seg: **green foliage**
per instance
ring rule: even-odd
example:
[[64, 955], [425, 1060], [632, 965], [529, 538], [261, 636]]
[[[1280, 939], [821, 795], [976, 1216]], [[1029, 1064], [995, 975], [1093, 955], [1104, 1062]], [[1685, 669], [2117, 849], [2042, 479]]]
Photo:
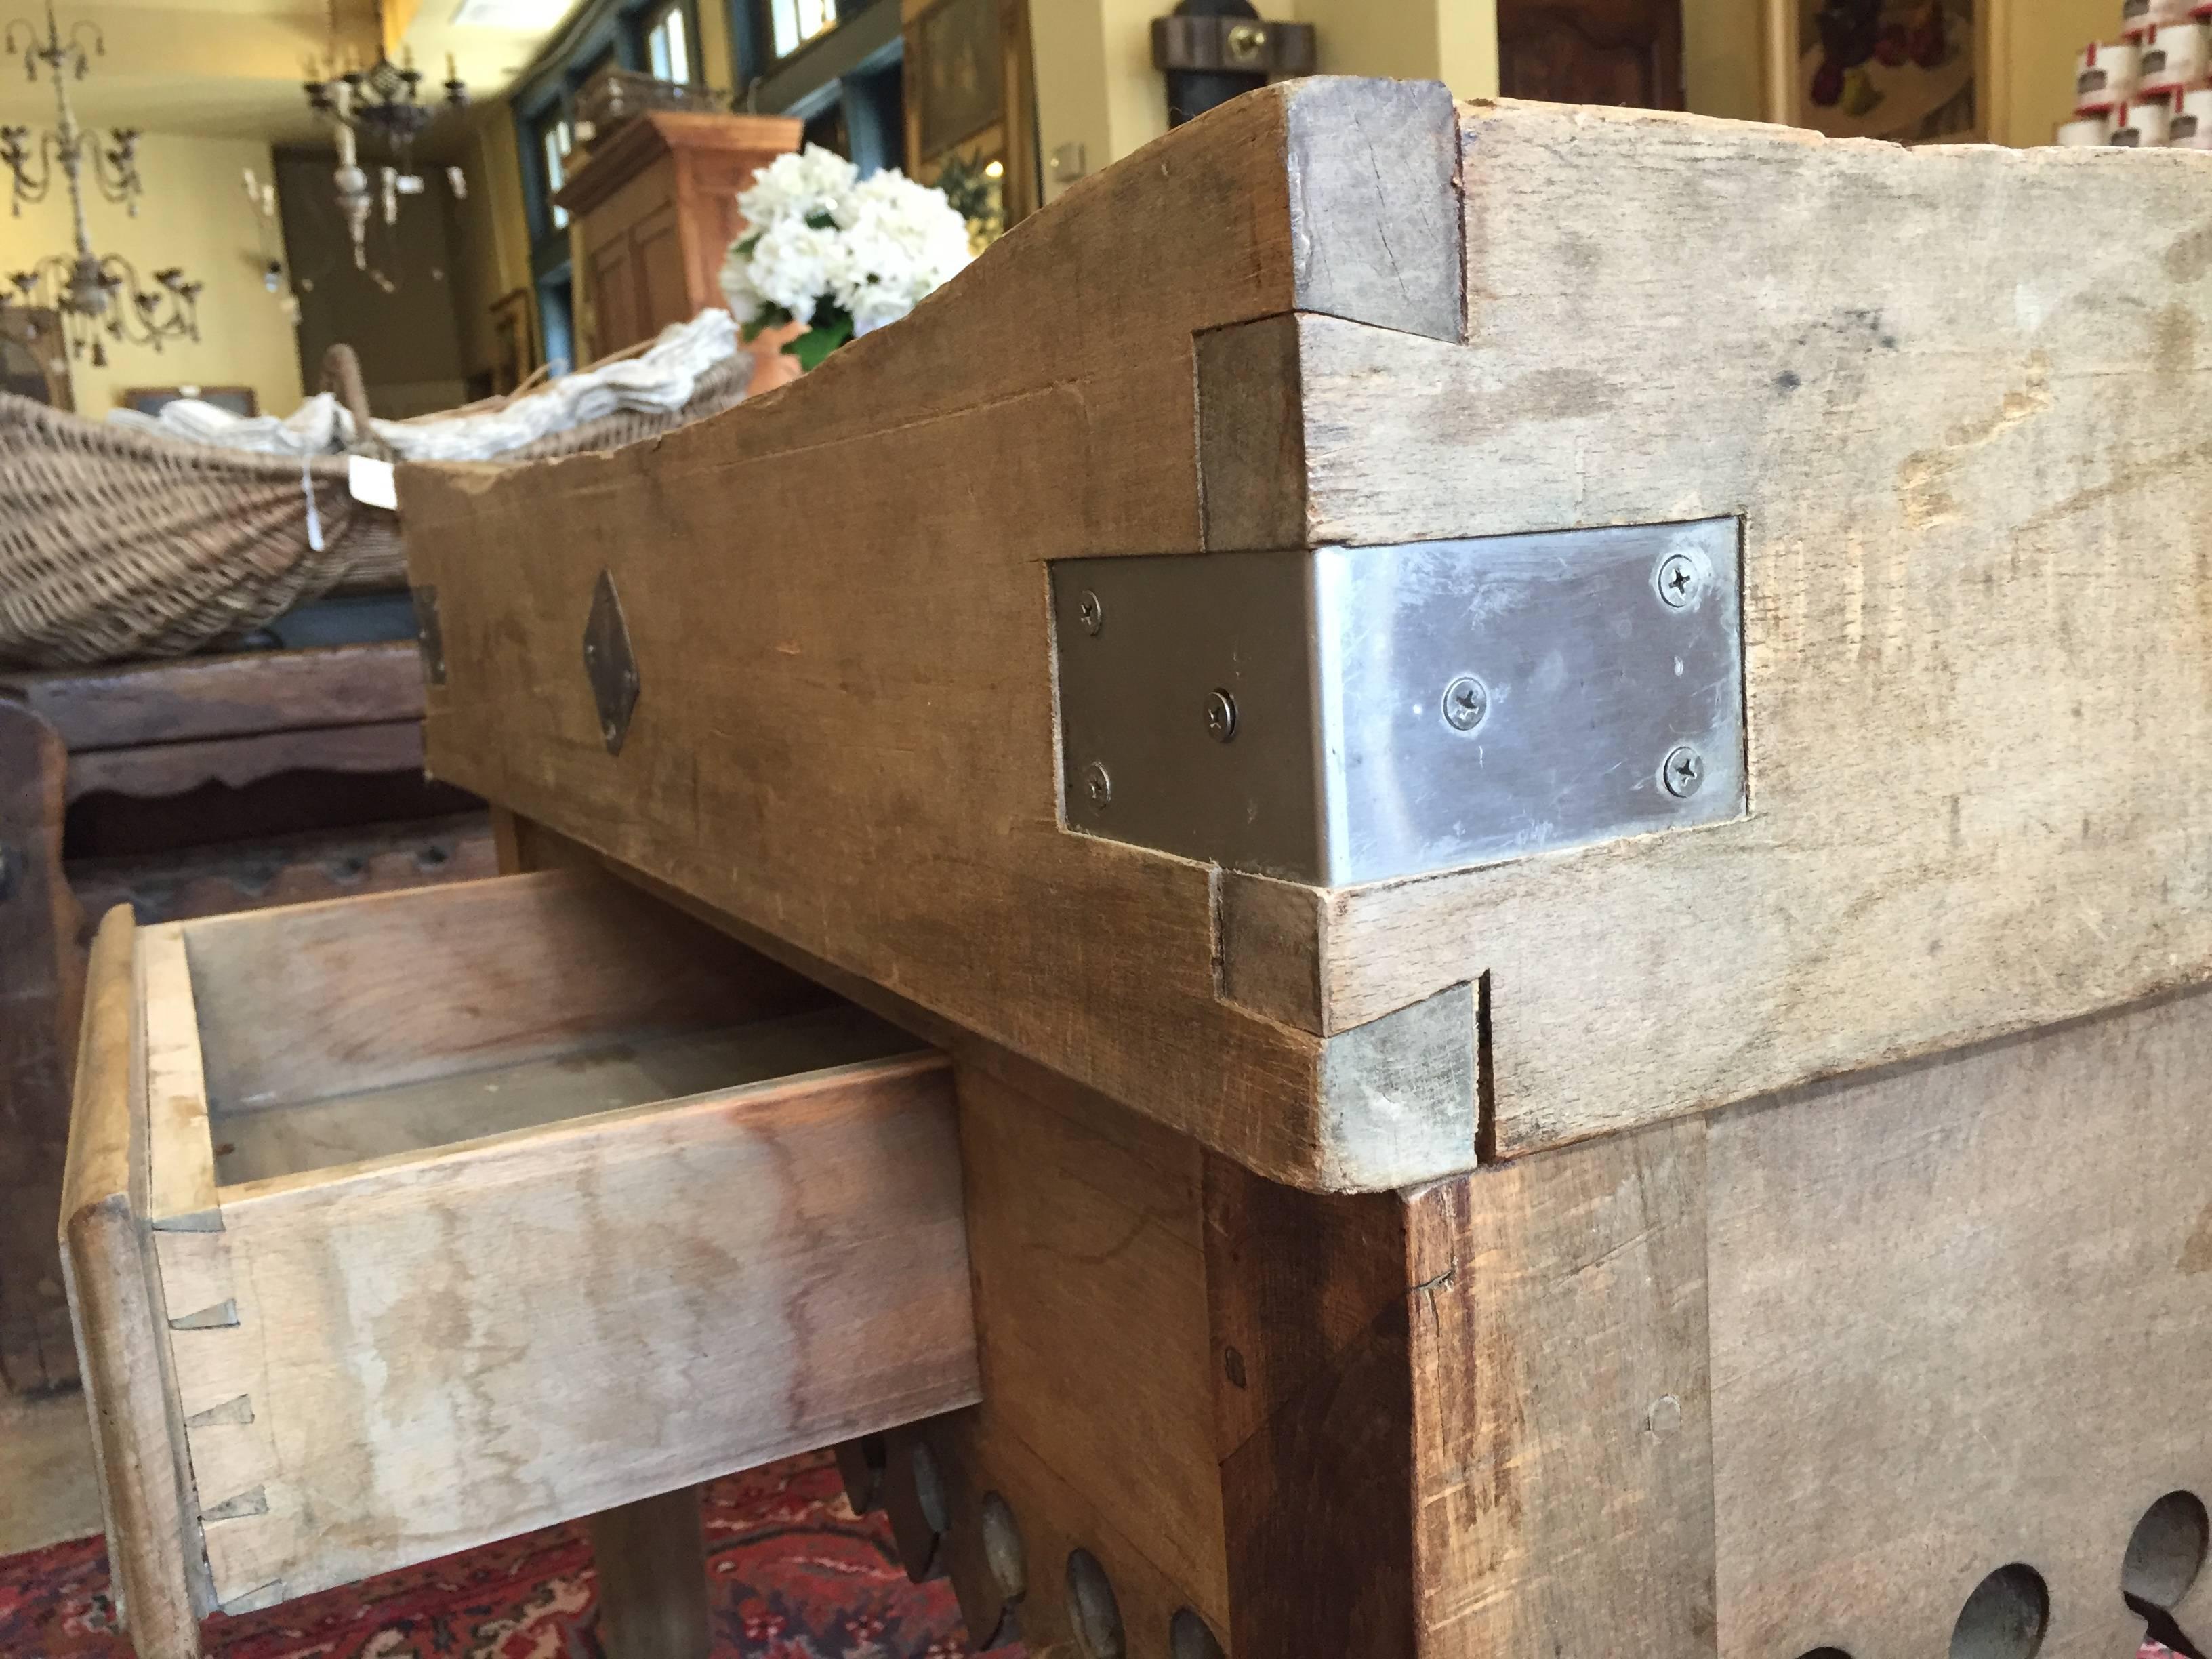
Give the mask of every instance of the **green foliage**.
[[991, 240], [1004, 230], [1003, 210], [996, 182], [987, 174], [982, 165], [955, 151], [941, 163], [934, 182], [971, 229], [971, 246]]
[[830, 352], [853, 337], [854, 321], [848, 313], [826, 302], [817, 305], [813, 323], [807, 331], [784, 344], [781, 352], [797, 358], [803, 371], [811, 371], [822, 362]]

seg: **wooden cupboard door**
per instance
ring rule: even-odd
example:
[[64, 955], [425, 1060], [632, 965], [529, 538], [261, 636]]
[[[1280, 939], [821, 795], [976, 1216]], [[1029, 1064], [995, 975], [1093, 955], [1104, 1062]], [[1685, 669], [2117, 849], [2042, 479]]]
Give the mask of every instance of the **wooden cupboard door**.
[[1683, 109], [1681, 0], [1498, 0], [1501, 92], [1507, 96], [1553, 101]]
[[625, 233], [595, 248], [592, 254], [589, 291], [592, 310], [587, 361], [617, 350], [643, 337], [645, 331], [640, 325], [637, 286], [635, 278], [631, 238]]
[[629, 233], [635, 284], [637, 327], [630, 340], [649, 338], [671, 324], [690, 320], [693, 308], [677, 206], [672, 203], [644, 217]]

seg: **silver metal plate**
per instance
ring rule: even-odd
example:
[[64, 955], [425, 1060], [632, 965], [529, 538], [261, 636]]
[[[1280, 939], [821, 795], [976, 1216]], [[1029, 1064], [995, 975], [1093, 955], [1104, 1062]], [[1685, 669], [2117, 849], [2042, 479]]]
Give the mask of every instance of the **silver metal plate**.
[[1255, 872], [1332, 887], [1490, 862], [1607, 839], [1730, 820], [1746, 812], [1739, 520], [1729, 520], [1314, 551], [1088, 559], [1051, 565], [1066, 822], [1070, 829]]

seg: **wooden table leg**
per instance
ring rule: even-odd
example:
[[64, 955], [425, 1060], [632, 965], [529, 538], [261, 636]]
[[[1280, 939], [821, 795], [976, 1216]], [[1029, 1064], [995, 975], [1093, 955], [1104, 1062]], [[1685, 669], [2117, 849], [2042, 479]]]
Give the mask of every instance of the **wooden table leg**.
[[694, 1486], [594, 1515], [588, 1522], [599, 1583], [599, 1637], [608, 1659], [707, 1659], [710, 1645], [707, 1577], [700, 1487]]
[[21, 702], [0, 697], [0, 1388], [33, 1393], [75, 1382], [76, 1368], [55, 1242], [82, 983], [77, 907], [62, 872], [61, 854], [66, 757], [62, 740], [47, 722]]

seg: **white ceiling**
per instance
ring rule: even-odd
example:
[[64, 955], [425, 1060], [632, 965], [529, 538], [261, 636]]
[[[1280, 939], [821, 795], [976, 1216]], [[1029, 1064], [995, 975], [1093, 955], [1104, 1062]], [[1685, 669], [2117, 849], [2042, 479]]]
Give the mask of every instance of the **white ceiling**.
[[[309, 110], [301, 87], [311, 64], [331, 52], [334, 20], [321, 0], [57, 0], [56, 16], [65, 35], [80, 21], [97, 25], [106, 52], [92, 58], [86, 78], [70, 82], [70, 96], [81, 123], [92, 127], [133, 126], [146, 132], [252, 138], [283, 143], [315, 143], [329, 136]], [[542, 26], [521, 30], [455, 27], [451, 21], [459, 0], [420, 0], [419, 9], [390, 18], [398, 36], [394, 54], [410, 50], [423, 76], [422, 97], [441, 100], [447, 52], [452, 52], [473, 99], [487, 100], [503, 91], [574, 7], [574, 0], [537, 0]], [[51, 127], [55, 113], [53, 90], [42, 65], [35, 82], [26, 77], [19, 60], [0, 60], [0, 122]], [[349, 46], [366, 62], [374, 58], [384, 27], [372, 0], [340, 0], [335, 30], [341, 54]]]

